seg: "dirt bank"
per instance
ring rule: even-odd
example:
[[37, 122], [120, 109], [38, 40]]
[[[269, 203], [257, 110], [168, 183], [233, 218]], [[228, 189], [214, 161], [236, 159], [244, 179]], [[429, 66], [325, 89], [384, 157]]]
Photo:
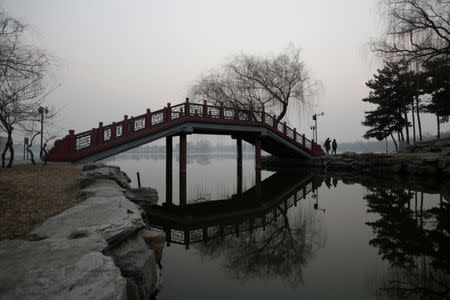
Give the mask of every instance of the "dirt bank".
[[10, 169], [0, 169], [0, 239], [10, 239], [22, 237], [29, 233], [34, 226], [53, 216], [67, 208], [79, 203], [82, 199], [76, 198], [77, 179], [80, 174], [80, 168], [72, 164], [66, 163], [49, 163], [47, 166], [26, 164], [27, 165], [17, 165]]

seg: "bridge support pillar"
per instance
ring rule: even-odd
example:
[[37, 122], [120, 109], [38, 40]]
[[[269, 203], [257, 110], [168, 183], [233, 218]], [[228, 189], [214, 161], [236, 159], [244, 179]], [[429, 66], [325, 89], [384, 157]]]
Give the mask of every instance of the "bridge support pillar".
[[258, 200], [261, 200], [262, 193], [261, 188], [261, 171], [262, 167], [261, 154], [261, 140], [257, 138], [255, 141], [255, 183], [257, 195]]
[[181, 134], [180, 137], [180, 143], [179, 147], [180, 151], [179, 162], [179, 177], [180, 199], [180, 206], [182, 206], [186, 205], [186, 192], [187, 194], [186, 187], [186, 182], [187, 150], [187, 141], [186, 134]]
[[255, 168], [261, 170], [262, 168], [261, 151], [261, 140], [257, 138], [255, 141]]
[[173, 167], [173, 140], [171, 136], [167, 136], [169, 137], [166, 137], [166, 204], [172, 204], [172, 192], [173, 190], [172, 185], [173, 175], [172, 177]]
[[237, 194], [241, 194], [242, 192], [242, 148], [242, 140], [241, 138], [237, 138], [236, 140], [237, 152]]

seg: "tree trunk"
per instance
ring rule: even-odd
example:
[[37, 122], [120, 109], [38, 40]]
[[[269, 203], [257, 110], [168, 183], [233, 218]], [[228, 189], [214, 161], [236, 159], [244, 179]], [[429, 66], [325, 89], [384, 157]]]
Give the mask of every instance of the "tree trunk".
[[10, 156], [8, 164], [6, 167], [9, 168], [11, 167], [14, 159], [14, 153], [12, 137], [12, 132], [8, 132], [7, 141], [4, 149], [1, 156], [2, 158], [2, 168], [5, 168], [6, 162], [6, 154], [9, 149], [10, 155]]
[[277, 121], [279, 122], [283, 119], [287, 111], [287, 107], [288, 107], [287, 103], [283, 103], [283, 108], [280, 114], [279, 116], [278, 114]]
[[14, 160], [14, 150], [12, 138], [11, 137], [9, 145], [10, 155], [9, 162], [7, 166], [7, 168], [11, 168]]
[[6, 153], [8, 149], [8, 142], [6, 143], [1, 156], [2, 160], [2, 168], [5, 168], [5, 165]]
[[437, 119], [437, 139], [440, 139], [440, 120], [439, 115], [436, 115]]
[[415, 117], [414, 112], [415, 108], [414, 101], [413, 99], [411, 106], [411, 110], [412, 116], [411, 114], [412, 120], [413, 136], [413, 143], [416, 144], [416, 132]]
[[31, 149], [30, 148], [29, 146], [27, 149], [28, 154], [29, 152], [30, 158], [30, 159], [33, 165], [36, 165], [36, 163], [34, 159], [34, 155]]
[[419, 97], [416, 97], [416, 111], [418, 127], [419, 137], [419, 141], [422, 142], [422, 130], [421, 125], [420, 112]]
[[406, 123], [405, 130], [406, 128], [406, 142], [409, 146], [410, 142], [409, 133], [409, 124], [408, 117], [406, 109], [404, 112], [404, 116]]
[[[5, 148], [4, 148], [1, 156], [2, 160], [2, 168], [5, 168], [6, 164], [6, 154], [8, 150], [11, 151], [10, 144], [12, 142], [11, 139], [11, 134], [9, 133], [8, 132], [7, 141], [5, 145]], [[9, 162], [8, 165], [9, 167]]]
[[398, 151], [398, 147], [395, 139], [392, 133], [391, 132], [391, 137], [393, 141], [395, 147], [396, 153]]
[[44, 148], [43, 147], [43, 152], [44, 152], [42, 160], [43, 158], [44, 162], [44, 166], [48, 165], [47, 164], [48, 153], [46, 149]]
[[402, 129], [400, 132], [401, 140], [402, 141], [404, 142], [405, 140], [404, 134]]

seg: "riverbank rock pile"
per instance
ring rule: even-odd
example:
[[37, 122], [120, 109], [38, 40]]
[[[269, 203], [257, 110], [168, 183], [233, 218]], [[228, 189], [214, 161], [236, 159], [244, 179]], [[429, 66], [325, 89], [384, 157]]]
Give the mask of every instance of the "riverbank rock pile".
[[351, 170], [374, 174], [392, 173], [419, 176], [436, 176], [444, 178], [450, 176], [450, 156], [433, 153], [401, 153], [389, 155], [385, 154], [375, 154], [371, 153], [359, 154], [348, 152], [335, 156], [327, 156], [319, 158], [315, 158], [312, 162], [314, 166], [327, 168], [334, 170]]
[[[142, 194], [135, 195], [129, 185], [130, 179], [117, 167], [106, 166], [102, 164], [91, 164], [83, 167], [80, 179], [80, 194], [87, 199], [78, 204], [49, 219], [35, 228], [27, 240], [5, 240], [0, 242], [0, 298], [11, 299], [149, 299], [158, 286], [159, 270], [152, 246], [150, 242], [155, 234], [148, 229], [141, 215], [140, 207], [128, 200], [125, 193], [132, 197], [137, 197]], [[151, 203], [157, 201], [157, 195], [153, 189]]]
[[437, 139], [424, 142], [421, 142], [414, 145], [407, 146], [399, 152], [404, 153], [438, 153], [442, 155], [449, 155], [450, 153], [450, 138], [443, 138], [441, 139]]
[[333, 156], [329, 155], [302, 160], [294, 159], [280, 159], [273, 157], [264, 158], [264, 166], [278, 168], [300, 168], [305, 167], [325, 169], [340, 171], [338, 170], [347, 171], [360, 172], [373, 175], [398, 174], [412, 176], [433, 176], [444, 179], [450, 177], [450, 155], [440, 153], [407, 153], [385, 154], [364, 153], [360, 154], [353, 152], [345, 152], [342, 154]]

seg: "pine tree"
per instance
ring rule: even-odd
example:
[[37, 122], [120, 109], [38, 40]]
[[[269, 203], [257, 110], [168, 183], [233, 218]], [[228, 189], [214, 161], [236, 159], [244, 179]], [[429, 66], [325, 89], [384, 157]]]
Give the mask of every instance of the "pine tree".
[[377, 107], [373, 110], [365, 112], [365, 119], [362, 124], [370, 128], [364, 135], [365, 138], [375, 138], [381, 140], [389, 136], [391, 136], [397, 148], [393, 133], [398, 132], [399, 136], [403, 136], [402, 128], [406, 128], [407, 141], [409, 144], [409, 124], [407, 115], [417, 93], [416, 74], [409, 70], [409, 65], [405, 62], [386, 62], [382, 69], [377, 70], [378, 73], [374, 75], [374, 79], [368, 81], [366, 84], [371, 90], [368, 97], [361, 100], [373, 104]]
[[425, 83], [424, 92], [431, 95], [431, 100], [425, 107], [427, 111], [436, 115], [437, 123], [437, 138], [440, 138], [440, 124], [449, 121], [450, 113], [450, 56], [435, 58], [434, 60], [424, 63], [424, 71], [422, 75]]

